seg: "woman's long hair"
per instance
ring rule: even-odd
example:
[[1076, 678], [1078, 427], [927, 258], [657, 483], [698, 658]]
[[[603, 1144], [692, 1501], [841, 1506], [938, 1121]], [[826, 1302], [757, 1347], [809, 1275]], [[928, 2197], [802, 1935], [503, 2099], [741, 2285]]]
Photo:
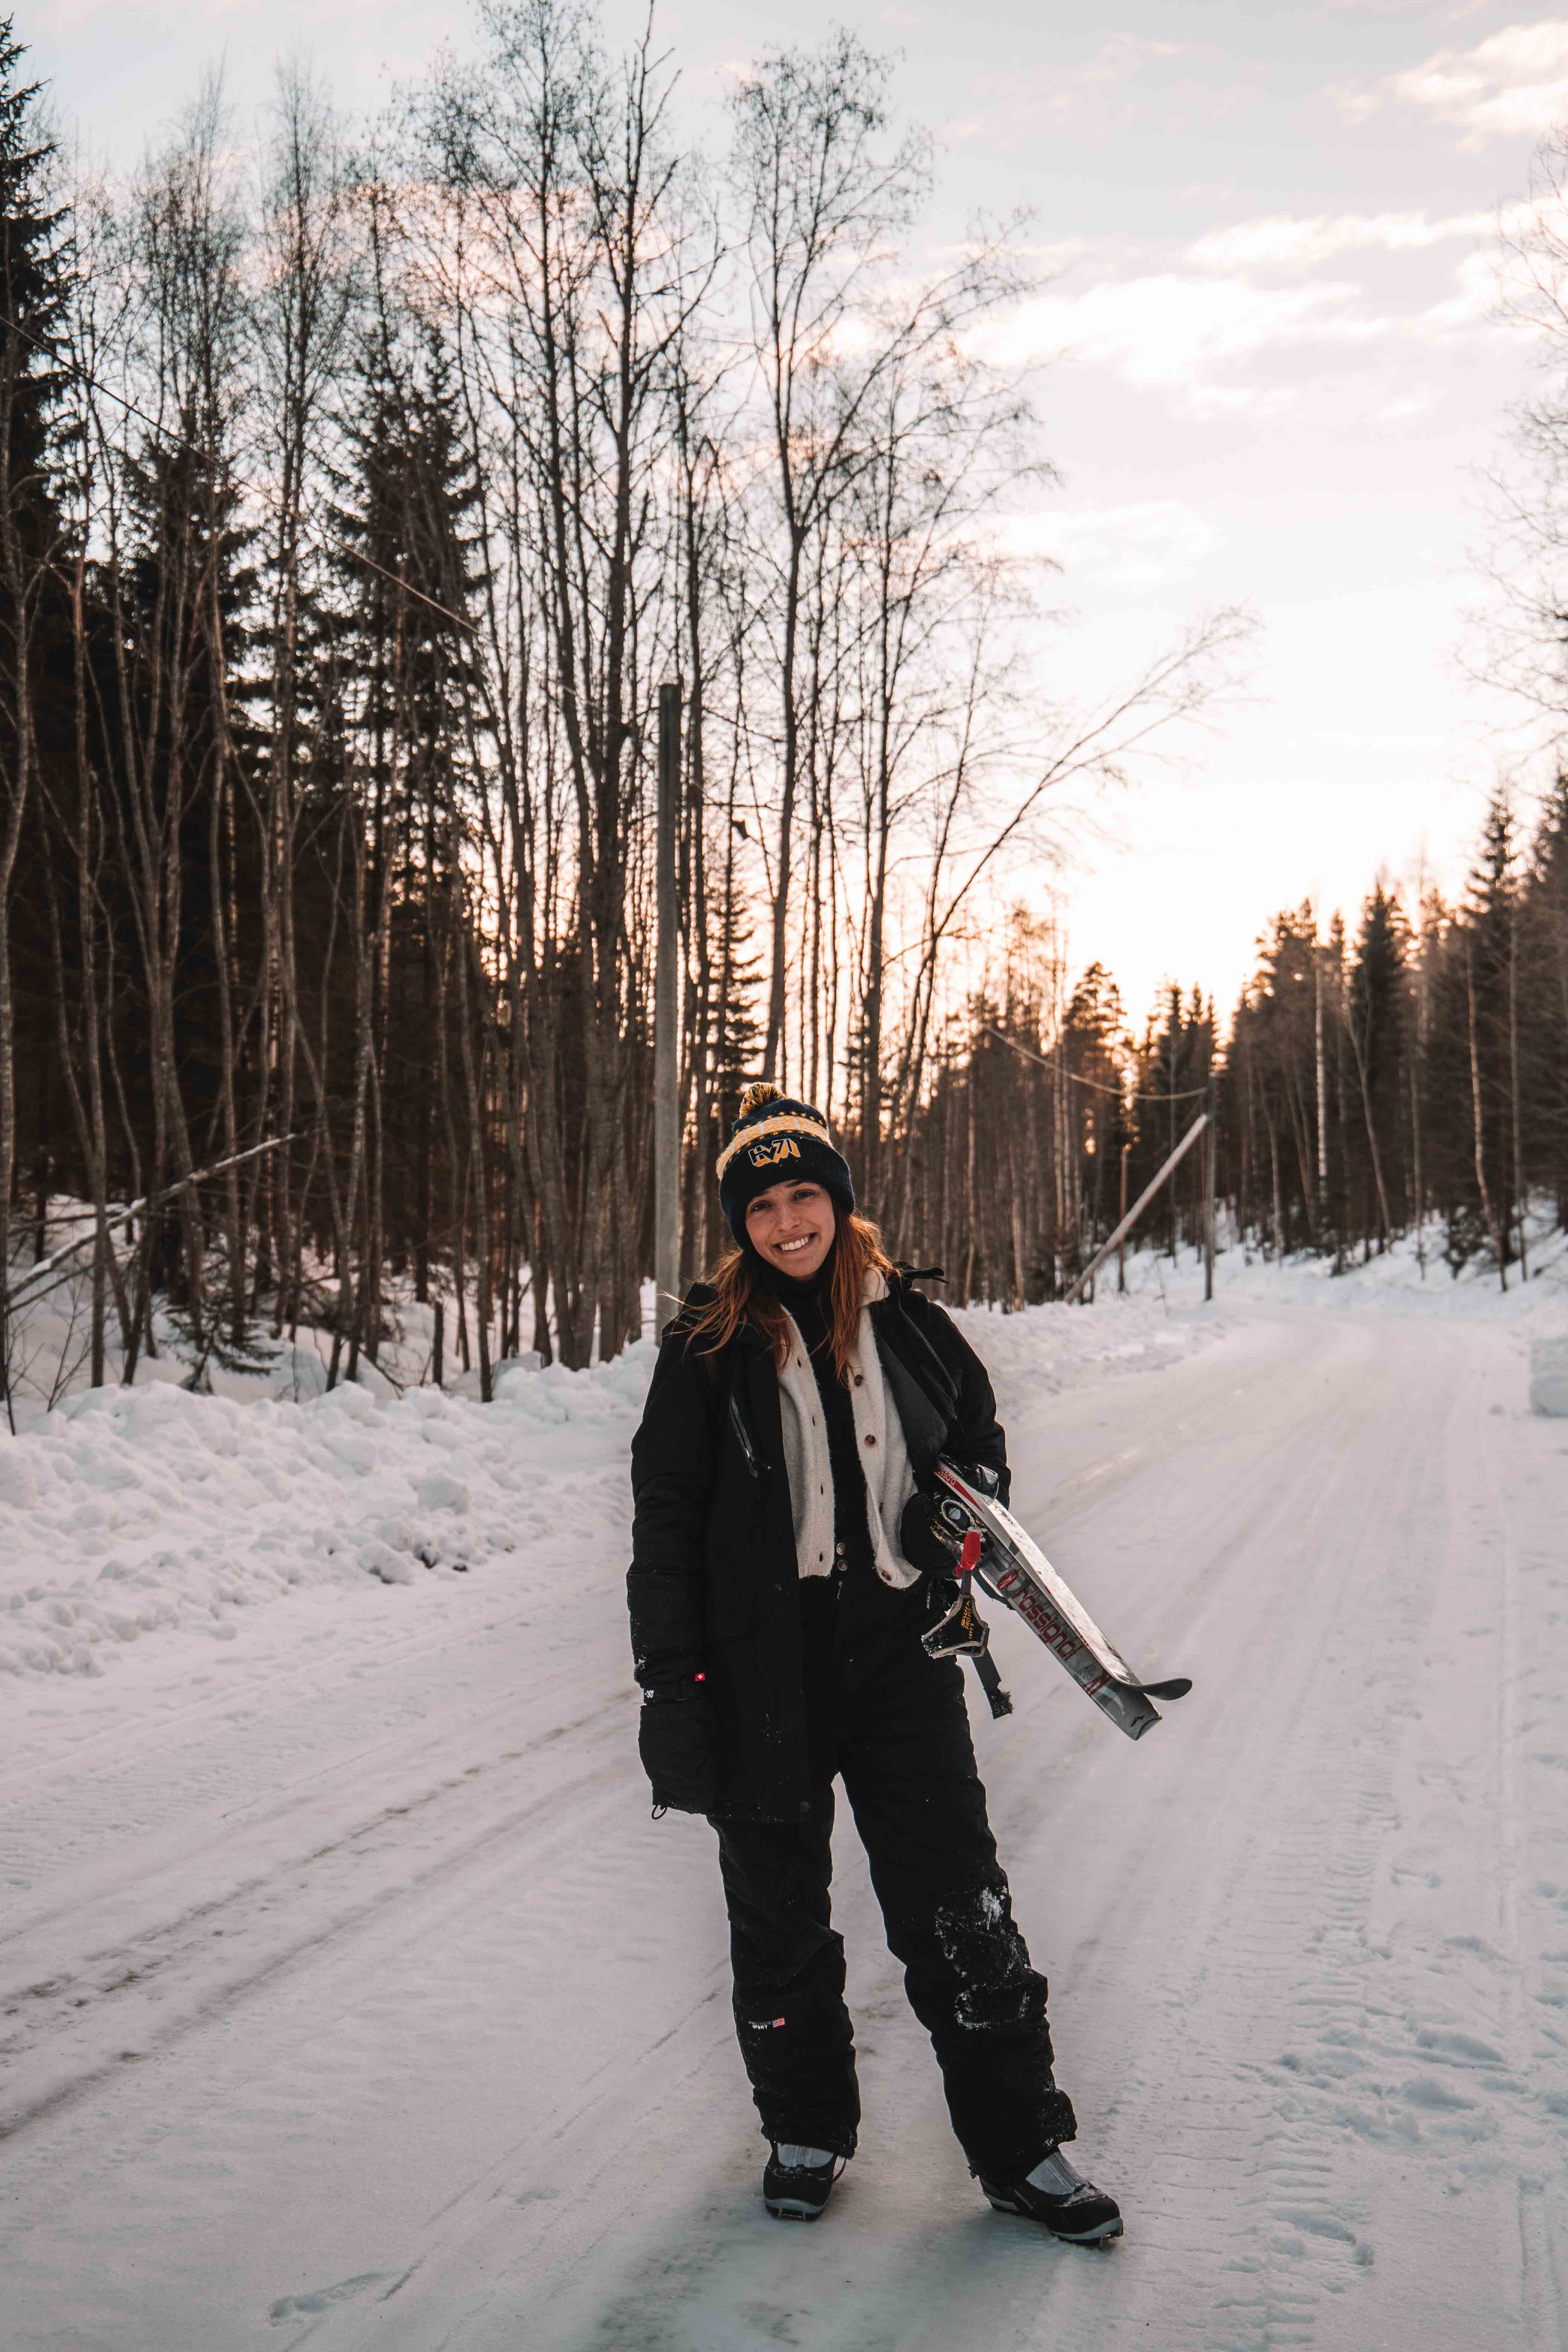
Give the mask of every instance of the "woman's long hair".
[[[691, 1321], [686, 1341], [706, 1355], [722, 1349], [747, 1320], [756, 1326], [770, 1342], [777, 1369], [784, 1369], [796, 1333], [783, 1301], [759, 1278], [754, 1259], [738, 1246], [726, 1253], [709, 1278], [716, 1295]], [[826, 1307], [829, 1351], [838, 1378], [847, 1381], [858, 1333], [867, 1274], [872, 1270], [890, 1277], [896, 1268], [884, 1249], [878, 1226], [857, 1213], [839, 1211]]]

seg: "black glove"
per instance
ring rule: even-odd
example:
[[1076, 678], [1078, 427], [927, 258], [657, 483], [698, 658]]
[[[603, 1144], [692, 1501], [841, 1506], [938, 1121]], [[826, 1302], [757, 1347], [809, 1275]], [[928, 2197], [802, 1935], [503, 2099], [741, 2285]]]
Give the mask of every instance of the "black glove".
[[900, 1525], [900, 1550], [910, 1565], [923, 1573], [953, 1579], [958, 1573], [961, 1542], [956, 1537], [938, 1532], [945, 1527], [939, 1515], [939, 1500], [917, 1488], [903, 1510]]
[[719, 1727], [707, 1691], [684, 1688], [676, 1694], [646, 1694], [639, 1718], [639, 1756], [651, 1785], [655, 1806], [706, 1815], [713, 1810], [719, 1796]]

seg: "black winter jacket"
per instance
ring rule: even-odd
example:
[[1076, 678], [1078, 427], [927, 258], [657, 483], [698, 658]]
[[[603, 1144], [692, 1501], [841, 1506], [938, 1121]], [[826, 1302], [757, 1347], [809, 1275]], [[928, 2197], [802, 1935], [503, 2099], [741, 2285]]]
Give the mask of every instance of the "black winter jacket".
[[[632, 1454], [634, 1549], [627, 1581], [635, 1672], [644, 1687], [676, 1685], [703, 1672], [721, 1730], [720, 1812], [746, 1819], [791, 1819], [807, 1810], [809, 1799], [797, 1566], [776, 1373], [770, 1347], [756, 1328], [746, 1325], [724, 1349], [704, 1355], [685, 1343], [690, 1318], [713, 1294], [699, 1284], [665, 1333]], [[943, 1311], [900, 1274], [869, 1311], [879, 1360], [917, 1481], [929, 1481], [939, 1451], [996, 1469], [1008, 1494], [1005, 1443], [986, 1369]]]

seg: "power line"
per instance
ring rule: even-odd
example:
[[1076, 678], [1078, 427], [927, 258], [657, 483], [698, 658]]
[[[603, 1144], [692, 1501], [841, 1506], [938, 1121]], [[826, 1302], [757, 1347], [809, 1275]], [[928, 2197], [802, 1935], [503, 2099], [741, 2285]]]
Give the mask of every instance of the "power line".
[[[1118, 1087], [1096, 1080], [1066, 1068], [1062, 1073], [1071, 1082], [1113, 1097], [1122, 1101], [1144, 1101], [1175, 1103], [1195, 1099], [1206, 1093], [1206, 1087], [1173, 1093], [1164, 1093], [1136, 1089], [1129, 1092]], [[1048, 1068], [1058, 1067], [1059, 1056], [1043, 1055], [1023, 1045], [989, 1024], [982, 1024], [983, 1033], [989, 1034], [1024, 1058]]]
[[[106, 396], [161, 437], [201, 458], [205, 453], [182, 436], [174, 434], [125, 396], [94, 378], [68, 355], [62, 357], [15, 319], [2, 321], [56, 365], [76, 377], [89, 391]], [[364, 554], [330, 533], [321, 533], [323, 543], [388, 582], [406, 595], [426, 605], [478, 642], [478, 633], [471, 623]], [[275, 493], [237, 477], [234, 487], [277, 507], [280, 502]]]

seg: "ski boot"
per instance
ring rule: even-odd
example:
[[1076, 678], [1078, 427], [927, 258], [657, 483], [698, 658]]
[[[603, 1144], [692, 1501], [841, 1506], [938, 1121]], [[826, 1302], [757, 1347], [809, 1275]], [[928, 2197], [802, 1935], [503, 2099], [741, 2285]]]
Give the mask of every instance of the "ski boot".
[[795, 2144], [773, 2143], [763, 2178], [763, 2197], [767, 2212], [775, 2219], [813, 2221], [822, 2213], [847, 2160], [827, 2150]]
[[1016, 2214], [1041, 2222], [1052, 2234], [1073, 2243], [1100, 2243], [1122, 2235], [1122, 2219], [1117, 2203], [1079, 2175], [1058, 2147], [1050, 2150], [1027, 2174], [1007, 2183], [994, 2183], [976, 2174], [984, 2193], [995, 2210]]

